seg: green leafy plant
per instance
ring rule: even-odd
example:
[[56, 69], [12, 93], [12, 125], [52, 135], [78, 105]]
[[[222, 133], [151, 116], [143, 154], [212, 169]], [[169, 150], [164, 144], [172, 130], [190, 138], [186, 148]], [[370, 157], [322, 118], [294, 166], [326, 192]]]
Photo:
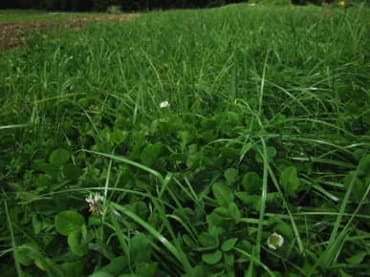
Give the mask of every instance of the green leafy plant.
[[[362, 276], [368, 274], [370, 129], [369, 120], [369, 9], [364, 6], [334, 7], [258, 4], [254, 6], [241, 4], [201, 10], [181, 10], [148, 12], [124, 23], [101, 22], [92, 24], [77, 32], [61, 29], [37, 34], [23, 47], [0, 53], [0, 119], [0, 150], [1, 218], [4, 224], [0, 225], [0, 271], [2, 276], [177, 276], [197, 277], [212, 276]], [[104, 10], [113, 1], [99, 1]]]

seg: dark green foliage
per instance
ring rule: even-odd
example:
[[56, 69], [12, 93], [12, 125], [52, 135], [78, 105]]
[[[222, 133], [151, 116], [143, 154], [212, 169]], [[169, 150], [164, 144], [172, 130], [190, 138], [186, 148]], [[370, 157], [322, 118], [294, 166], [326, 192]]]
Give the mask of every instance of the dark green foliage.
[[245, 2], [242, 0], [3, 0], [0, 4], [0, 8], [42, 9], [53, 10], [83, 11], [94, 9], [100, 11], [105, 11], [109, 6], [114, 5], [121, 6], [123, 10], [137, 10], [158, 9], [181, 8], [209, 7], [232, 3]]
[[54, 10], [77, 11], [85, 11], [93, 9], [93, 4], [95, 0], [3, 0], [0, 4], [0, 8], [25, 9], [39, 9]]
[[93, 0], [93, 9], [99, 11], [106, 11], [106, 10], [109, 6], [116, 5], [120, 5], [121, 3], [121, 1], [113, 0]]
[[100, 10], [104, 10], [110, 5], [117, 5], [121, 6], [123, 11], [140, 10], [166, 9], [177, 8], [200, 8], [224, 5], [225, 4], [244, 2], [248, 2], [243, 0], [93, 0], [94, 4], [94, 7]]
[[[61, 30], [56, 34], [44, 33], [35, 37], [24, 47], [1, 53], [0, 150], [0, 221], [0, 271], [3, 276], [153, 276], [368, 276], [369, 229], [370, 101], [368, 8], [316, 7], [232, 5], [216, 9], [151, 12], [124, 23], [101, 22], [92, 24], [80, 31]], [[273, 236], [277, 250], [266, 242]], [[277, 244], [281, 235], [285, 244]], [[171, 105], [160, 107], [167, 100]]]
[[[94, 10], [101, 11], [106, 11], [109, 6], [119, 6], [124, 11], [134, 11], [143, 10], [185, 8], [199, 8], [220, 6], [226, 4], [248, 2], [248, 0], [28, 0], [5, 0], [0, 2], [0, 8], [41, 9], [51, 10], [82, 11]], [[315, 4], [320, 5], [324, 3], [333, 3], [337, 0], [289, 0], [280, 2], [290, 3], [298, 5]], [[348, 0], [348, 4], [356, 4], [365, 3], [369, 4], [368, 0]], [[275, 2], [279, 4], [279, 0], [260, 0], [259, 2], [266, 4], [273, 3]]]

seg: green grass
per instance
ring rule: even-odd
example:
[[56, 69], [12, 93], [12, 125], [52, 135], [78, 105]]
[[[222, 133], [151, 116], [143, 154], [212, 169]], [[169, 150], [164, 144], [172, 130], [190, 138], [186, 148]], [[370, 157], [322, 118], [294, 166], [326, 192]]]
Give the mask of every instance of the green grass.
[[[367, 276], [369, 254], [370, 126], [370, 67], [369, 8], [353, 7], [346, 10], [329, 7], [256, 6], [234, 5], [219, 9], [152, 12], [123, 23], [95, 23], [78, 33], [65, 30], [57, 34], [36, 34], [25, 47], [1, 53], [0, 70], [0, 178], [2, 207], [0, 233], [1, 276], [292, 276]], [[284, 237], [284, 244], [276, 250], [269, 247], [267, 240], [275, 232]], [[90, 206], [85, 200], [91, 194], [100, 193], [105, 199]], [[159, 108], [163, 101], [169, 101], [170, 107]]]
[[103, 13], [99, 13], [67, 12], [50, 12], [39, 10], [0, 10], [0, 23], [20, 22], [29, 21], [35, 21], [35, 20], [39, 21], [48, 20], [46, 21], [53, 20], [63, 20], [75, 18], [82, 17], [96, 16], [103, 15]]

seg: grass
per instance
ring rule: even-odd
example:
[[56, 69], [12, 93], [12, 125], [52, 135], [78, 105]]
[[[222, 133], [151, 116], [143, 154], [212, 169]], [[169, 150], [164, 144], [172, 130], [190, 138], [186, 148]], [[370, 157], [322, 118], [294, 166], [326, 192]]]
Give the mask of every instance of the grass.
[[[0, 164], [1, 201], [4, 209], [0, 214], [3, 224], [0, 228], [0, 255], [2, 276], [316, 276], [367, 276], [369, 256], [369, 197], [370, 182], [369, 83], [369, 8], [353, 7], [346, 10], [333, 7], [254, 6], [233, 5], [217, 9], [158, 12], [148, 13], [124, 23], [95, 23], [79, 33], [61, 31], [57, 36], [48, 33], [36, 35], [25, 47], [1, 53]], [[285, 237], [283, 245], [274, 251], [266, 241], [275, 232]], [[170, 107], [159, 108], [163, 101], [169, 101]], [[104, 200], [94, 199], [95, 193], [104, 196]], [[90, 203], [84, 200], [91, 194]]]
[[36, 21], [64, 20], [77, 18], [82, 17], [99, 16], [103, 15], [102, 13], [72, 12], [50, 12], [39, 10], [0, 10], [0, 23], [11, 23], [22, 22], [33, 21], [38, 20]]

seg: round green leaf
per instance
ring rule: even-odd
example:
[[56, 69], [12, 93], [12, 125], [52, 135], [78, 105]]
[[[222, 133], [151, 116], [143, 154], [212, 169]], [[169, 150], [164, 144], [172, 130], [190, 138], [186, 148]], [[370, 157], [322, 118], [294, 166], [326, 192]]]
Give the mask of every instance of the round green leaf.
[[229, 185], [233, 184], [237, 179], [239, 174], [239, 171], [237, 169], [233, 168], [229, 168], [225, 170], [224, 174], [225, 180], [226, 178], [226, 183]]
[[127, 268], [129, 258], [126, 256], [117, 256], [119, 257], [114, 257], [110, 262], [110, 263], [100, 268], [101, 271], [111, 274], [114, 276], [118, 276], [125, 268]]
[[292, 196], [295, 196], [296, 192], [298, 192], [299, 188], [300, 181], [299, 180], [297, 171], [296, 167], [292, 166], [289, 166], [284, 169], [281, 174], [280, 178], [280, 182], [287, 193]]
[[61, 211], [55, 218], [55, 225], [57, 232], [63, 235], [67, 236], [71, 233], [75, 231], [80, 231], [82, 226], [83, 224], [84, 226], [84, 219], [82, 215], [75, 211]]
[[143, 164], [147, 166], [151, 166], [156, 160], [160, 154], [162, 147], [162, 145], [160, 144], [148, 144], [144, 149], [142, 153], [141, 154], [140, 158]]
[[256, 193], [260, 191], [262, 187], [262, 180], [260, 176], [257, 173], [253, 172], [248, 172], [243, 176], [242, 181], [242, 186], [245, 191], [251, 193]]
[[248, 205], [249, 208], [254, 210], [258, 211], [260, 210], [261, 202], [261, 197], [256, 195], [251, 195], [250, 193], [246, 192], [237, 192], [235, 195], [240, 199], [242, 203]]
[[205, 254], [202, 255], [202, 260], [206, 263], [212, 265], [216, 264], [217, 263], [221, 260], [222, 256], [222, 252], [220, 250], [216, 250], [216, 251], [211, 253]]
[[293, 239], [294, 235], [293, 229], [292, 229], [291, 225], [290, 225], [283, 221], [279, 220], [278, 224], [276, 226], [275, 230], [286, 238], [289, 239]]
[[63, 275], [63, 276], [74, 277], [78, 277], [82, 276], [83, 273], [82, 273], [84, 266], [84, 262], [81, 260], [77, 260], [79, 261], [69, 262], [65, 262], [61, 265], [60, 266], [61, 271], [62, 269]]
[[53, 183], [52, 178], [51, 176], [46, 174], [41, 174], [43, 175], [39, 175], [35, 180], [35, 185], [39, 187], [46, 187], [52, 184]]
[[70, 153], [66, 149], [60, 148], [55, 150], [50, 154], [49, 158], [49, 162], [52, 164], [57, 165], [62, 165], [66, 163], [69, 159], [70, 157]]
[[26, 244], [19, 246], [15, 251], [17, 260], [18, 260], [21, 265], [25, 265], [28, 266], [34, 263], [35, 259], [40, 256], [40, 253], [36, 246], [32, 244]]
[[81, 257], [87, 254], [88, 250], [87, 243], [83, 238], [83, 236], [80, 230], [75, 230], [68, 235], [68, 244], [70, 248], [72, 253], [73, 253], [77, 256]]
[[[130, 244], [130, 255], [133, 260], [135, 260], [135, 264], [140, 263], [144, 263], [150, 261], [151, 252], [150, 239], [143, 233], [138, 233], [131, 239]], [[145, 251], [142, 250], [145, 249]]]
[[234, 200], [234, 196], [232, 190], [227, 186], [221, 183], [215, 183], [212, 187], [212, 191], [217, 202], [220, 206], [222, 206], [226, 207]]
[[240, 221], [241, 219], [241, 214], [239, 209], [237, 205], [233, 202], [230, 202], [228, 206], [228, 210], [230, 217], [234, 219], [234, 220], [237, 225]]
[[236, 243], [238, 239], [237, 238], [233, 238], [228, 240], [227, 240], [223, 243], [221, 247], [222, 251], [226, 251], [225, 252], [232, 250]]
[[204, 246], [208, 248], [214, 248], [218, 247], [218, 240], [217, 236], [214, 235], [207, 232], [202, 232], [199, 236], [198, 238], [200, 243]]

